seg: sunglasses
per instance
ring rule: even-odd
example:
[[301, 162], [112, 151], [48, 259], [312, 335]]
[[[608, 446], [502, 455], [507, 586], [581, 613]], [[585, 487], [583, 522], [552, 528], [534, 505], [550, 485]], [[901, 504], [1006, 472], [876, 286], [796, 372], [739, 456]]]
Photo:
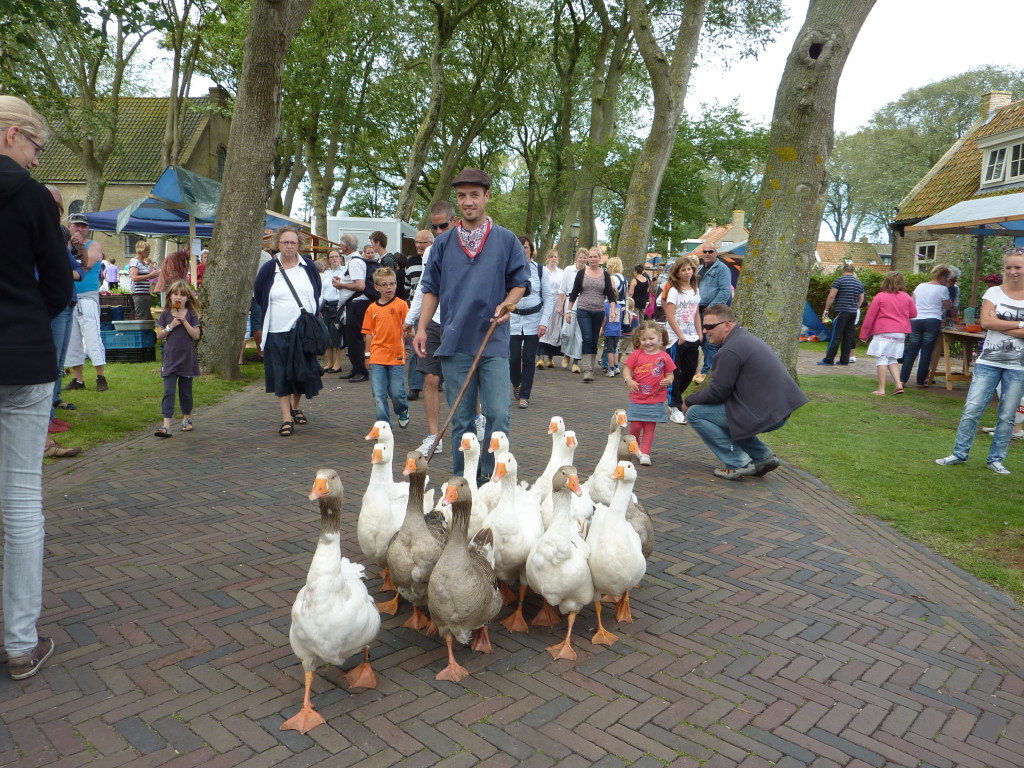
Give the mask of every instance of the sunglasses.
[[704, 249], [703, 254], [712, 254], [716, 252], [713, 250], [705, 250]]
[[713, 329], [729, 321], [722, 321], [715, 323], [707, 323], [703, 324], [704, 331], [708, 331]]
[[444, 231], [450, 226], [451, 222], [449, 221], [441, 224], [430, 224], [430, 229], [435, 230]]

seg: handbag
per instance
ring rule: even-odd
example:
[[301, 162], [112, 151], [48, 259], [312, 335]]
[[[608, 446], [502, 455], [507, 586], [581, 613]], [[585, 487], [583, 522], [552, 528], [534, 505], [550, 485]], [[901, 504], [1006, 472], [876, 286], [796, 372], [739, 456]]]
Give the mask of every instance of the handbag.
[[300, 308], [300, 315], [293, 330], [297, 337], [303, 352], [318, 356], [325, 354], [329, 344], [329, 333], [326, 325], [318, 315], [309, 313], [303, 305], [282, 266], [278, 259], [278, 267], [281, 274]]

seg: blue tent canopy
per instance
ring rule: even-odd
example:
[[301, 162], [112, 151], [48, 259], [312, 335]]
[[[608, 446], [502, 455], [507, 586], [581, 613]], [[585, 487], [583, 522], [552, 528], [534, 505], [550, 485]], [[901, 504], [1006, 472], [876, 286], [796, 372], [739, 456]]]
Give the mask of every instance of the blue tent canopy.
[[[123, 208], [85, 214], [92, 230], [119, 233], [126, 232], [140, 235], [211, 238], [221, 189], [220, 183], [178, 167], [168, 166], [154, 185], [149, 194]], [[288, 224], [306, 226], [288, 217], [267, 210], [264, 227], [273, 229]]]

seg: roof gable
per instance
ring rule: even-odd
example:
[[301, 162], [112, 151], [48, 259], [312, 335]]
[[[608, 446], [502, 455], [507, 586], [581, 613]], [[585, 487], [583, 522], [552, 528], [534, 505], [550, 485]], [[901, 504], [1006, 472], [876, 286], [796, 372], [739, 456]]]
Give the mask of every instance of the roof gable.
[[876, 249], [876, 245], [867, 242], [827, 241], [819, 241], [816, 246], [816, 253], [820, 261], [822, 269], [826, 273], [843, 266], [846, 262], [851, 262], [855, 269], [864, 269], [885, 272], [890, 271], [890, 266], [884, 264]]
[[968, 199], [986, 197], [1020, 191], [1017, 187], [1010, 187], [979, 191], [983, 153], [976, 142], [991, 136], [1024, 127], [1024, 99], [1001, 108], [987, 121], [979, 120], [957, 141], [903, 200], [896, 215], [897, 221], [916, 221], [933, 215], [957, 203]]
[[[165, 97], [122, 97], [114, 150], [106, 165], [104, 175], [108, 183], [137, 183], [151, 185], [164, 170], [161, 152], [170, 100]], [[86, 183], [86, 178], [81, 163], [72, 151], [59, 141], [51, 141], [35, 174], [49, 183]], [[208, 95], [187, 99], [190, 103], [185, 114], [182, 139], [183, 153], [180, 164], [185, 165], [196, 145], [198, 137], [209, 123], [211, 99]]]

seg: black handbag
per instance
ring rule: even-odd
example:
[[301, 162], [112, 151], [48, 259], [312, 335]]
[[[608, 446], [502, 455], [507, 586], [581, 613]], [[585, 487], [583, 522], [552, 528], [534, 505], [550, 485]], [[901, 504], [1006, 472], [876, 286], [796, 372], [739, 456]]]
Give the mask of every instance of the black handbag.
[[278, 267], [300, 309], [300, 315], [293, 330], [304, 353], [319, 356], [325, 354], [329, 344], [329, 333], [326, 325], [320, 317], [307, 311], [304, 307], [281, 264], [278, 259]]

